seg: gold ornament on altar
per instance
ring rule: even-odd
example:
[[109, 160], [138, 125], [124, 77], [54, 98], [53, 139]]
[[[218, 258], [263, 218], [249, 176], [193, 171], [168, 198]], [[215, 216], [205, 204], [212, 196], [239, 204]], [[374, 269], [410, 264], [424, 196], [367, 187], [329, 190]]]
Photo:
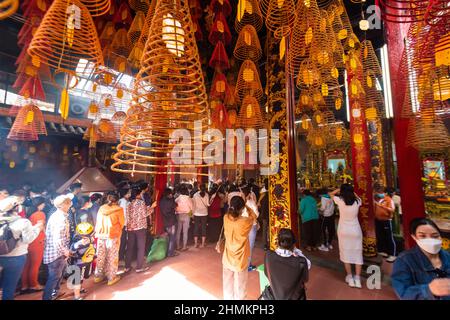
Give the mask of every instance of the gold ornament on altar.
[[[174, 147], [181, 145], [171, 140], [170, 134], [176, 129], [184, 129], [192, 131], [197, 120], [202, 121], [202, 129], [208, 124], [208, 105], [202, 70], [189, 9], [189, 0], [157, 0], [154, 15], [141, 62], [141, 68], [137, 74], [132, 95], [136, 103], [130, 107], [122, 127], [120, 143], [117, 147], [117, 152], [114, 156], [113, 171], [132, 173], [143, 173], [166, 174], [184, 168], [196, 168], [208, 166], [204, 164], [190, 164], [176, 163], [168, 164]], [[203, 146], [204, 142], [194, 142], [194, 147]]]
[[55, 0], [47, 11], [34, 36], [28, 48], [28, 54], [34, 59], [39, 58], [41, 63], [44, 63], [55, 69], [60, 69], [75, 70], [78, 64], [80, 59], [84, 59], [91, 63], [96, 67], [103, 64], [103, 56], [94, 23], [90, 14], [84, 5], [79, 0]]
[[234, 51], [234, 55], [237, 59], [244, 60], [251, 60], [256, 62], [260, 59], [262, 55], [262, 51], [258, 36], [255, 28], [251, 25], [246, 25], [240, 32]]
[[240, 69], [236, 86], [236, 95], [241, 101], [245, 96], [249, 95], [254, 97], [258, 100], [262, 99], [263, 94], [263, 90], [261, 84], [258, 70], [256, 66], [253, 61], [249, 60], [245, 60], [242, 64]]

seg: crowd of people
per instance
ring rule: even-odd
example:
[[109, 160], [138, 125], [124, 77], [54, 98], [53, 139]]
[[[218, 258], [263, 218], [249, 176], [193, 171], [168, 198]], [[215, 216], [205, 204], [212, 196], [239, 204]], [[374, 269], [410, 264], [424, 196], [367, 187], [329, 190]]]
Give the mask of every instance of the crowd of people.
[[[306, 299], [305, 285], [308, 280], [311, 263], [295, 245], [297, 241], [291, 229], [280, 229], [277, 238], [277, 248], [272, 251], [268, 249], [269, 203], [267, 178], [261, 188], [252, 180], [233, 183], [219, 181], [208, 185], [183, 181], [172, 188], [166, 187], [160, 197], [150, 189], [148, 183], [124, 181], [117, 186], [117, 190], [103, 194], [95, 193], [88, 196], [82, 194], [82, 185], [74, 182], [65, 193], [58, 195], [50, 190], [39, 190], [27, 185], [9, 194], [9, 190], [0, 188], [0, 259], [2, 299], [14, 299], [15, 295], [41, 291], [43, 300], [53, 300], [62, 297], [61, 282], [72, 270], [78, 270], [79, 277], [72, 284], [74, 300], [82, 300], [87, 291], [83, 287], [83, 279], [93, 275], [95, 283], [105, 283], [112, 286], [133, 270], [138, 274], [148, 270], [146, 259], [152, 239], [150, 230], [154, 223], [154, 211], [159, 209], [168, 243], [166, 257], [175, 257], [189, 249], [190, 231], [192, 227], [193, 247], [199, 250], [213, 242], [222, 254], [224, 299], [246, 299], [248, 273], [256, 269], [252, 262], [252, 255], [258, 231], [261, 227], [262, 239], [265, 251], [264, 270], [270, 284], [262, 293], [261, 299]], [[392, 233], [392, 213], [396, 210], [393, 191], [389, 189], [375, 188], [374, 200], [378, 251], [390, 262], [395, 262], [391, 285], [401, 299], [450, 299], [450, 261], [448, 252], [441, 249], [442, 241], [438, 227], [429, 219], [414, 220], [411, 225], [411, 234], [419, 246], [403, 252], [398, 256]], [[304, 248], [308, 251], [320, 250], [326, 252], [334, 249], [332, 244], [336, 235], [340, 257], [346, 272], [345, 282], [351, 287], [362, 288], [361, 275], [363, 260], [363, 234], [357, 217], [362, 202], [350, 184], [344, 184], [334, 191], [321, 189], [314, 193], [303, 189], [299, 205]], [[43, 282], [40, 273], [43, 269], [47, 273]], [[339, 217], [336, 228], [337, 212]]]

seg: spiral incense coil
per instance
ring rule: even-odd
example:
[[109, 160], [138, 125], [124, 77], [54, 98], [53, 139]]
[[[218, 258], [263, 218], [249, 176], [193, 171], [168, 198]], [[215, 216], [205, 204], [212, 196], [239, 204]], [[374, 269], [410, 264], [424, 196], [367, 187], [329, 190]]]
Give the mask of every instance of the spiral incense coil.
[[214, 74], [213, 79], [212, 86], [211, 84], [210, 98], [224, 100], [229, 88], [226, 76], [222, 73], [220, 71], [216, 71]]
[[322, 150], [326, 148], [327, 140], [327, 136], [323, 130], [318, 128], [313, 128], [308, 132], [307, 137], [307, 141], [310, 146], [311, 150]]
[[[152, 21], [141, 62], [141, 67], [134, 83], [133, 96], [134, 103], [129, 109], [121, 131], [121, 139], [114, 157], [115, 162], [112, 166], [112, 170], [120, 172], [165, 174], [185, 168], [195, 168], [208, 166], [208, 164], [182, 163], [168, 164], [172, 157], [173, 148], [183, 146], [191, 148], [192, 143], [184, 141], [172, 141], [170, 135], [176, 129], [185, 129], [192, 133], [195, 121], [202, 120], [202, 130], [207, 127], [208, 107], [207, 96], [189, 8], [189, 2], [185, 0], [157, 0], [154, 17]], [[204, 141], [198, 142], [194, 141], [193, 145], [201, 150], [204, 145]]]
[[266, 7], [267, 5], [266, 22], [266, 26], [270, 31], [274, 32], [275, 38], [280, 39], [289, 35], [291, 32], [297, 17], [296, 12], [295, 0], [262, 0], [261, 3], [265, 3], [266, 5], [260, 5]]
[[315, 88], [319, 87], [321, 81], [320, 70], [317, 69], [316, 64], [309, 58], [305, 58], [302, 62], [300, 66], [296, 84], [298, 89], [303, 90], [301, 89]]
[[135, 13], [141, 12], [145, 14], [148, 10], [150, 6], [150, 0], [128, 0], [129, 5], [131, 9], [132, 9], [137, 12]]
[[113, 40], [111, 44], [111, 48], [114, 53], [121, 56], [128, 57], [129, 54], [131, 49], [129, 39], [128, 41], [127, 30], [124, 28], [120, 28], [114, 35]]
[[130, 8], [126, 1], [121, 1], [121, 4], [114, 14], [113, 19], [112, 21], [117, 24], [128, 25], [132, 24], [132, 16]]
[[137, 11], [129, 30], [128, 31], [127, 35], [129, 40], [133, 45], [137, 43], [141, 35], [141, 33], [145, 23], [145, 14], [141, 11]]
[[112, 42], [114, 35], [116, 32], [115, 25], [112, 21], [108, 21], [104, 26], [99, 38], [100, 44], [101, 42], [102, 47], [104, 47]]
[[155, 9], [157, 0], [152, 0], [149, 7], [148, 11], [147, 11], [143, 27], [142, 28], [140, 37], [138, 41], [139, 44], [143, 46], [141, 47], [144, 48], [148, 38], [148, 33], [150, 29], [152, 20], [154, 16], [155, 12]]
[[111, 7], [111, 1], [113, 0], [80, 0], [85, 6], [89, 11], [92, 17], [102, 16], [103, 15], [108, 13]]
[[0, 3], [0, 20], [5, 19], [14, 14], [17, 10], [19, 6], [19, 0], [1, 0]]
[[101, 48], [92, 18], [88, 11], [80, 1], [76, 0], [55, 0], [45, 15], [31, 42], [27, 52], [34, 59], [39, 59], [41, 63], [45, 63], [55, 69], [62, 69], [75, 70], [78, 64], [80, 59], [84, 59], [91, 63], [96, 67], [103, 64], [103, 58]]
[[237, 59], [244, 60], [251, 60], [256, 62], [260, 59], [262, 55], [262, 51], [258, 35], [255, 28], [251, 25], [246, 25], [240, 32], [234, 51], [234, 55]]
[[217, 13], [214, 19], [214, 22], [211, 28], [211, 30], [209, 34], [208, 39], [211, 44], [216, 45], [218, 41], [222, 41], [225, 45], [227, 45], [231, 42], [232, 36], [225, 17], [222, 13]]
[[294, 25], [290, 40], [291, 42], [287, 56], [289, 68], [289, 72], [296, 77], [299, 71], [300, 65], [305, 58], [309, 57], [312, 44], [319, 33], [320, 13], [317, 4], [314, 0], [309, 1], [309, 7], [307, 7], [303, 1], [298, 2], [297, 7], [297, 16], [303, 18], [297, 19]]
[[236, 86], [236, 96], [241, 100], [248, 96], [254, 96], [257, 100], [261, 100], [263, 93], [262, 85], [261, 84], [258, 70], [256, 66], [253, 61], [249, 60], [245, 60], [242, 64], [240, 69]]
[[40, 108], [33, 104], [29, 104], [22, 107], [18, 112], [15, 120], [10, 130], [8, 137], [8, 139], [13, 140], [33, 141], [38, 140], [37, 135], [47, 135], [47, 132], [43, 115]]
[[255, 97], [249, 96], [245, 96], [242, 102], [241, 106], [237, 120], [237, 127], [246, 129], [249, 128], [256, 129], [260, 129], [265, 127], [264, 120], [261, 111], [260, 105], [258, 101]]
[[209, 62], [209, 66], [215, 69], [222, 70], [222, 71], [226, 70], [230, 68], [230, 65], [226, 50], [224, 45], [222, 41], [218, 41], [214, 49], [213, 53]]
[[257, 0], [239, 0], [238, 5], [238, 10], [237, 15], [235, 21], [235, 31], [240, 32], [245, 25], [252, 25], [257, 31], [261, 30], [263, 23], [263, 17], [261, 13], [259, 5]]
[[228, 113], [225, 107], [222, 103], [218, 103], [214, 108], [214, 111], [211, 117], [213, 127], [222, 131], [224, 131], [229, 128], [231, 127], [231, 125], [229, 121]]
[[426, 117], [425, 118], [419, 117], [412, 119], [408, 127], [407, 144], [422, 152], [445, 152], [449, 149], [450, 143], [450, 138], [449, 133], [444, 123], [438, 116], [430, 119]]

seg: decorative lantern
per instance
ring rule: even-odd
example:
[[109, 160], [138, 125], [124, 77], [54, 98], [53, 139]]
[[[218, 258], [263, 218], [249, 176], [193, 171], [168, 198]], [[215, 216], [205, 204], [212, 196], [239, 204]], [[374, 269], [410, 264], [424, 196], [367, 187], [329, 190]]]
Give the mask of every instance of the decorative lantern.
[[250, 128], [259, 129], [264, 127], [264, 122], [263, 117], [261, 113], [261, 109], [258, 101], [255, 97], [247, 96], [243, 99], [242, 103], [237, 121], [237, 126], [240, 128]]
[[125, 28], [121, 28], [114, 34], [111, 46], [112, 51], [118, 55], [127, 57], [129, 55], [131, 48], [130, 43], [128, 39], [127, 31]]
[[129, 29], [127, 34], [129, 42], [134, 45], [137, 43], [141, 35], [141, 33], [145, 23], [145, 16], [144, 12], [140, 11], [137, 11], [132, 23]]
[[136, 13], [136, 14], [140, 12], [146, 14], [150, 6], [150, 0], [128, 0], [130, 8], [137, 12]]

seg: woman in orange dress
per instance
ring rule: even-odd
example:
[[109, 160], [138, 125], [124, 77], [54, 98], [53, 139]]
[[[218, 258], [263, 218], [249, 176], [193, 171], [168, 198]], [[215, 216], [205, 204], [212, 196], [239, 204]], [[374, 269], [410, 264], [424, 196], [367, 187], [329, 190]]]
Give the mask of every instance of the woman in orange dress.
[[[28, 247], [28, 253], [26, 263], [22, 275], [21, 292], [25, 293], [28, 292], [42, 291], [43, 287], [39, 284], [38, 280], [39, 270], [42, 262], [45, 242], [45, 226], [36, 238]], [[28, 218], [34, 227], [40, 220], [45, 225], [46, 221], [46, 216], [42, 209], [44, 209], [46, 200], [42, 197], [36, 197], [32, 199], [32, 208], [31, 212], [33, 212]]]

